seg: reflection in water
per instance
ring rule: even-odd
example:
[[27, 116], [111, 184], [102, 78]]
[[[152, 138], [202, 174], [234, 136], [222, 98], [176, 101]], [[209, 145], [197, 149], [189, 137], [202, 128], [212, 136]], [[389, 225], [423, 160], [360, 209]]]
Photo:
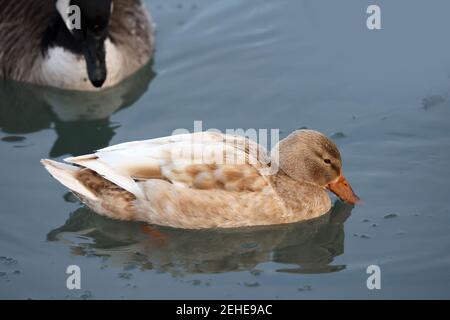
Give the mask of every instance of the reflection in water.
[[224, 230], [185, 230], [162, 227], [150, 227], [144, 223], [121, 222], [102, 217], [86, 208], [79, 209], [73, 213], [64, 225], [50, 232], [47, 236], [48, 240], [67, 244], [74, 255], [102, 257], [104, 264], [126, 268], [137, 268], [168, 272], [175, 276], [190, 273], [213, 273], [254, 269], [258, 264], [271, 261], [287, 265], [278, 272], [303, 273], [324, 273], [342, 270], [345, 265], [330, 265], [334, 258], [344, 252], [344, 223], [351, 213], [352, 207], [337, 200], [330, 213], [314, 220], [294, 224], [265, 227], [258, 227]]
[[78, 155], [88, 153], [106, 146], [114, 135], [115, 126], [110, 122], [109, 117], [117, 111], [131, 105], [144, 94], [155, 75], [151, 62], [130, 78], [114, 87], [97, 92], [82, 92], [61, 90], [56, 88], [44, 87], [4, 80], [0, 80], [0, 128], [3, 132], [15, 135], [32, 133], [49, 128], [54, 128], [58, 137], [53, 147], [49, 153], [50, 157], [56, 157], [66, 154]]

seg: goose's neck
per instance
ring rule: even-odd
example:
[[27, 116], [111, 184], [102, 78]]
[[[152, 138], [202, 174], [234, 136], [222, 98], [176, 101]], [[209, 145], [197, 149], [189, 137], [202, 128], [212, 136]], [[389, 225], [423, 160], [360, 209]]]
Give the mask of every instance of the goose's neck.
[[82, 49], [72, 38], [70, 32], [65, 25], [61, 17], [57, 12], [56, 7], [52, 15], [48, 26], [44, 33], [41, 44], [41, 49], [44, 55], [46, 55], [49, 49], [49, 48], [57, 46], [65, 49], [74, 54], [82, 55]]

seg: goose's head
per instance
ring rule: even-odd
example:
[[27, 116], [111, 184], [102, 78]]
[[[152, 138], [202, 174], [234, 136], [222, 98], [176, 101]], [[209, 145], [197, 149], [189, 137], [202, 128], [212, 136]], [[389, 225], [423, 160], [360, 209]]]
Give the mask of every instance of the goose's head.
[[[86, 62], [88, 76], [93, 86], [98, 88], [102, 86], [106, 79], [107, 75], [106, 61], [105, 42], [108, 36], [108, 30], [110, 18], [113, 8], [113, 4], [112, 0], [56, 0], [56, 9], [63, 20], [66, 27], [70, 33], [77, 49], [84, 55]], [[76, 15], [80, 15], [78, 21]]]
[[353, 204], [360, 202], [359, 198], [353, 191], [350, 185], [342, 173], [342, 162], [339, 150], [335, 144], [324, 135], [316, 131], [308, 130], [297, 130], [284, 139], [280, 142], [277, 149], [279, 158], [280, 169], [286, 174], [295, 180], [301, 182], [308, 182], [331, 191], [344, 201]]

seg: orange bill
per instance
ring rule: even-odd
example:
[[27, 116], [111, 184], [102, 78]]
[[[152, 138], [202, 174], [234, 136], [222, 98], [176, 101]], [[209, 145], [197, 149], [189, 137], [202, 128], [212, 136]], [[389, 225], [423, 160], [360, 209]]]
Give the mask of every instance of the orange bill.
[[336, 181], [327, 185], [327, 189], [328, 189], [334, 193], [342, 200], [351, 204], [361, 204], [362, 202], [359, 197], [355, 194], [347, 180], [342, 174]]

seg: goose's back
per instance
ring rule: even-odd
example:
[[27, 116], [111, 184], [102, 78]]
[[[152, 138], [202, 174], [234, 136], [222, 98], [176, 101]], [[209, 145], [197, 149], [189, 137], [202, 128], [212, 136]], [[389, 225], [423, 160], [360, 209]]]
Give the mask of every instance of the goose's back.
[[0, 7], [0, 77], [4, 77], [22, 81], [31, 81], [32, 75], [42, 56], [41, 50], [42, 39], [54, 13], [54, 2], [49, 0], [41, 1], [13, 0], [2, 0]]
[[117, 45], [125, 58], [124, 61], [128, 75], [133, 73], [149, 61], [153, 53], [154, 47], [154, 26], [149, 12], [145, 7], [140, 0], [114, 0], [114, 9], [110, 25], [110, 35], [114, 44]]

